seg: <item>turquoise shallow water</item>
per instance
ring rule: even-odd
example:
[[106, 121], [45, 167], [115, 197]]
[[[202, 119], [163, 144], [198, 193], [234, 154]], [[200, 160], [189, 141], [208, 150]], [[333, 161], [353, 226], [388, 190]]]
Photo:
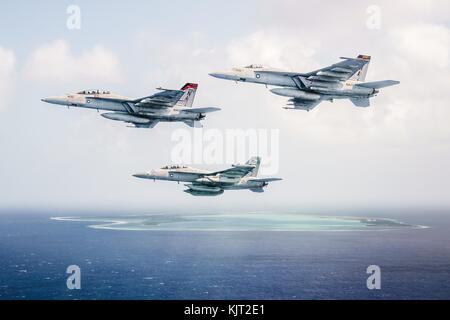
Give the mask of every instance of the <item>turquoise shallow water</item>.
[[424, 226], [415, 226], [391, 219], [380, 218], [329, 216], [318, 216], [290, 213], [261, 213], [227, 214], [166, 215], [159, 214], [130, 216], [68, 217], [55, 217], [51, 219], [62, 221], [85, 222], [92, 228], [101, 229], [155, 231], [249, 231], [355, 231], [396, 229], [405, 228], [419, 228]]

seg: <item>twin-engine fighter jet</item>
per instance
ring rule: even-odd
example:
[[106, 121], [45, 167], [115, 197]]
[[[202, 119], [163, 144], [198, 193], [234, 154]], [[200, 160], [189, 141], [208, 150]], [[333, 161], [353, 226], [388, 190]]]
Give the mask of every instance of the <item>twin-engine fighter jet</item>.
[[198, 122], [205, 118], [206, 113], [217, 111], [221, 109], [213, 107], [192, 108], [192, 106], [198, 85], [193, 83], [187, 83], [179, 90], [173, 90], [158, 88], [159, 92], [150, 96], [136, 99], [126, 97], [111, 93], [110, 91], [90, 90], [83, 91], [73, 94], [68, 94], [64, 96], [55, 96], [42, 99], [43, 102], [71, 107], [77, 107], [113, 111], [100, 114], [106, 118], [112, 120], [127, 122], [138, 128], [152, 128], [159, 122], [183, 122], [192, 127], [198, 127], [202, 125]]
[[211, 73], [210, 75], [217, 78], [242, 82], [248, 82], [280, 87], [269, 90], [274, 94], [289, 97], [287, 109], [311, 110], [323, 101], [332, 101], [335, 99], [349, 99], [355, 106], [362, 107], [369, 107], [370, 103], [369, 99], [379, 93], [379, 89], [398, 84], [400, 81], [388, 80], [369, 82], [364, 83], [370, 60], [370, 56], [364, 55], [360, 55], [356, 58], [350, 58], [342, 57], [343, 60], [330, 66], [314, 71], [307, 73], [289, 72], [259, 65], [252, 65], [241, 68], [234, 68], [229, 71]]
[[188, 188], [183, 191], [195, 196], [214, 196], [222, 194], [226, 190], [231, 190], [248, 189], [254, 192], [264, 192], [263, 188], [267, 186], [269, 182], [281, 180], [280, 178], [257, 178], [257, 175], [261, 160], [261, 157], [253, 157], [244, 164], [237, 164], [226, 170], [213, 172], [183, 166], [173, 165], [166, 166], [162, 168], [145, 173], [134, 174], [133, 176], [139, 178], [157, 180], [164, 180], [182, 182], [189, 182], [184, 185]]

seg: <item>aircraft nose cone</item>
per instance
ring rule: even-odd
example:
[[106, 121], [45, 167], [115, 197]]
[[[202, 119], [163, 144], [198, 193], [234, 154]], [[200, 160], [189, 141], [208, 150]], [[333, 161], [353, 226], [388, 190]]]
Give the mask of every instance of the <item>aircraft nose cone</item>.
[[56, 101], [56, 97], [44, 97], [46, 98], [42, 98], [41, 101], [43, 102], [50, 103], [54, 103]]
[[46, 98], [42, 98], [41, 101], [47, 103], [53, 103], [57, 102], [55, 98], [56, 97], [44, 97]]
[[209, 73], [210, 76], [221, 79], [230, 80], [238, 80], [240, 76], [237, 73], [228, 71], [219, 71], [215, 72]]
[[140, 178], [148, 178], [148, 174], [146, 173], [136, 173], [138, 174], [133, 174], [133, 177]]
[[211, 72], [213, 73], [209, 73], [210, 76], [221, 79], [227, 78], [227, 75], [223, 72]]
[[46, 103], [62, 105], [67, 105], [68, 103], [67, 99], [63, 96], [53, 96], [51, 97], [46, 97], [41, 99], [42, 102], [46, 102]]

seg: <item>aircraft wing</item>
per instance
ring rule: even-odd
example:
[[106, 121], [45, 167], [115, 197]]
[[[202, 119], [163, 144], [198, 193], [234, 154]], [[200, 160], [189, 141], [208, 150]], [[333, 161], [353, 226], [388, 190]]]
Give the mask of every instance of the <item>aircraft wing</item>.
[[223, 177], [229, 178], [230, 179], [241, 178], [248, 174], [254, 170], [256, 166], [252, 165], [235, 165], [230, 168], [225, 170], [214, 172], [207, 175], [208, 176], [215, 176], [219, 174]]
[[399, 81], [391, 80], [381, 80], [383, 81], [365, 82], [356, 84], [356, 86], [375, 89], [380, 89], [386, 87], [395, 85], [400, 83]]
[[271, 182], [283, 180], [280, 178], [251, 178], [247, 181], [256, 182]]
[[342, 61], [331, 65], [327, 67], [316, 70], [309, 73], [304, 74], [307, 80], [312, 81], [316, 80], [319, 81], [345, 81], [349, 79], [354, 75], [362, 70], [370, 61], [370, 56], [360, 55], [356, 58], [341, 57]]
[[198, 108], [188, 108], [180, 109], [180, 111], [190, 113], [208, 113], [222, 110], [220, 108], [212, 107], [200, 107]]
[[132, 101], [136, 106], [144, 108], [152, 108], [156, 109], [167, 108], [173, 107], [181, 98], [184, 95], [184, 91], [180, 90], [159, 89], [162, 91], [150, 96], [137, 99]]
[[364, 81], [365, 76], [370, 60], [370, 56], [364, 55], [360, 55], [356, 58], [341, 57], [342, 61], [336, 63], [326, 67], [307, 73], [300, 73], [283, 71], [273, 70], [262, 70], [257, 72], [260, 73], [272, 74], [291, 77], [296, 83], [299, 88], [308, 88], [312, 86], [317, 82], [326, 87], [328, 86], [332, 86], [338, 83], [349, 80], [351, 78], [355, 78], [359, 81]]

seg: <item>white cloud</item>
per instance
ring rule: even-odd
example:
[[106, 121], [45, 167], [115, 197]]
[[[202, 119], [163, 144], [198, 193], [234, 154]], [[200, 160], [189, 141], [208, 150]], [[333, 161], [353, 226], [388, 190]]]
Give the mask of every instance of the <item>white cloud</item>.
[[399, 52], [409, 64], [418, 63], [426, 65], [427, 69], [432, 68], [444, 69], [449, 67], [450, 32], [448, 28], [442, 25], [430, 24], [423, 24], [411, 25], [395, 29], [392, 34], [394, 45]]
[[15, 64], [15, 56], [13, 51], [0, 47], [0, 110], [5, 109], [8, 97], [11, 92], [12, 88], [12, 76]]
[[76, 55], [71, 52], [70, 45], [64, 40], [57, 40], [51, 43], [46, 44], [36, 49], [31, 55], [27, 61], [25, 67], [25, 74], [28, 79], [41, 81], [46, 80], [62, 82], [93, 81], [120, 82], [122, 78], [119, 59], [113, 52], [102, 46], [98, 45], [84, 51], [80, 55]]
[[402, 82], [398, 89], [398, 94], [396, 98], [400, 108], [404, 110], [404, 115], [401, 120], [409, 133], [410, 139], [415, 138], [419, 142], [430, 143], [435, 142], [438, 146], [450, 142], [450, 129], [446, 119], [450, 118], [450, 110], [448, 106], [450, 95], [448, 88], [448, 79], [450, 79], [450, 29], [444, 25], [429, 23], [416, 23], [397, 27], [389, 36], [390, 41], [387, 42], [387, 47], [392, 54], [393, 59], [384, 68], [391, 68]]
[[[211, 72], [211, 65], [219, 64], [221, 60], [219, 56], [220, 52], [216, 51], [213, 44], [200, 32], [188, 33], [175, 41], [171, 38], [164, 37], [153, 30], [145, 30], [137, 35], [135, 39], [137, 47], [137, 53], [141, 62], [135, 76], [145, 78], [140, 83], [147, 83], [159, 86], [171, 86], [181, 85], [185, 82], [199, 82], [203, 90], [202, 84], [208, 77], [208, 73]], [[150, 42], [146, 39], [153, 39]]]
[[298, 70], [317, 67], [318, 63], [313, 58], [319, 45], [317, 41], [310, 41], [303, 39], [301, 41], [294, 35], [287, 32], [280, 33], [280, 32], [261, 30], [239, 39], [231, 42], [227, 49], [228, 57], [231, 63], [238, 65], [245, 65], [253, 63], [259, 63], [281, 68], [297, 69]]

